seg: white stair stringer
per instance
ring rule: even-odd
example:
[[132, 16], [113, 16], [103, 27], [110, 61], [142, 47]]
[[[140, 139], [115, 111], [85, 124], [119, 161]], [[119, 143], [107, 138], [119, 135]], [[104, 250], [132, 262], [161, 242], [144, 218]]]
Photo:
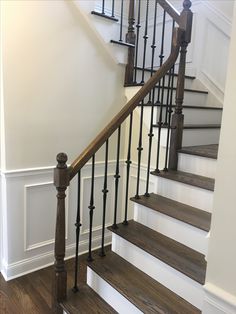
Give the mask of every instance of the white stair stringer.
[[190, 173], [194, 174], [208, 177], [215, 178], [216, 170], [217, 160], [215, 159], [193, 155], [183, 153], [179, 153], [178, 156], [178, 170], [181, 171]]
[[138, 247], [117, 235], [113, 233], [112, 236], [112, 251], [119, 255], [123, 258], [148, 275], [193, 305], [197, 308], [202, 309], [204, 293], [202, 285], [166, 264]]
[[178, 242], [183, 244], [205, 255], [207, 254], [208, 240], [208, 232], [197, 228], [188, 224], [149, 208], [142, 205], [136, 203], [134, 207], [134, 220], [141, 224], [166, 236], [173, 239]]
[[165, 197], [203, 210], [208, 212], [212, 212], [213, 206], [213, 191], [211, 191], [180, 182], [179, 182], [161, 177], [156, 176], [152, 179], [155, 181], [155, 193]]
[[88, 266], [87, 267], [87, 284], [104, 300], [113, 308], [121, 314], [141, 314], [142, 312], [127, 299], [120, 293], [102, 278]]

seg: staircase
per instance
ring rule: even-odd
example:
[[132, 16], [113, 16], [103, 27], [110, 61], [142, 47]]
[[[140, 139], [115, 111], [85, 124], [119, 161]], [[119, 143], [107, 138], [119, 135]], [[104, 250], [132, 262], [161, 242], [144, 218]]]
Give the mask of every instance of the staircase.
[[[140, 3], [135, 9], [135, 1], [129, 0], [129, 26], [125, 41], [122, 40], [123, 1], [121, 1], [121, 33], [120, 40], [112, 40], [112, 43], [124, 46], [128, 49], [128, 59], [125, 78], [125, 86], [134, 86], [138, 89], [126, 105], [71, 165], [67, 167], [67, 156], [63, 153], [58, 154], [54, 180], [58, 193], [55, 252], [55, 270], [53, 286], [54, 310], [58, 313], [179, 313], [201, 313], [203, 306], [208, 244], [212, 212], [215, 174], [222, 108], [209, 106], [208, 91], [200, 86], [195, 77], [185, 75], [186, 55], [186, 48], [191, 39], [192, 13], [190, 9], [192, 1], [184, 0], [183, 10], [180, 14], [166, 0], [155, 0], [154, 25], [157, 21], [156, 11], [158, 5], [163, 9], [163, 17], [160, 62], [158, 67], [154, 67], [155, 39], [155, 31], [153, 31], [153, 41], [151, 47], [151, 68], [146, 68], [145, 56], [141, 67], [137, 54], [139, 33], [134, 31], [135, 11], [138, 17], [137, 25], [140, 24]], [[67, 278], [65, 266], [65, 200], [67, 187], [76, 175], [78, 184], [78, 198], [76, 224], [75, 280], [73, 286], [67, 292]], [[89, 238], [87, 276], [87, 285], [78, 284], [80, 227], [82, 223], [80, 210], [81, 170], [89, 160], [91, 164], [91, 188], [89, 208]], [[102, 217], [101, 246], [98, 254], [93, 253], [93, 223], [95, 207], [94, 196], [94, 180], [96, 164], [95, 156], [100, 147], [104, 147], [104, 181], [102, 190], [103, 210]], [[107, 208], [109, 141], [114, 133], [117, 138], [115, 171], [114, 176], [114, 209]], [[122, 130], [125, 122], [128, 126], [127, 139], [124, 187], [124, 205], [122, 222], [118, 218], [118, 197], [120, 191]], [[135, 195], [130, 195], [130, 179], [134, 132], [138, 139], [137, 147], [136, 190]], [[170, 53], [168, 59], [164, 57], [164, 32], [167, 14], [173, 22]], [[112, 236], [112, 250], [105, 249], [106, 211], [113, 211], [113, 225], [107, 227]], [[111, 14], [106, 13], [105, 2], [102, 0], [102, 12], [91, 12], [98, 18], [104, 18], [110, 22], [117, 23], [114, 6], [115, 2], [111, 1]], [[147, 158], [144, 187], [140, 184], [144, 141], [147, 147]], [[144, 31], [144, 57], [146, 53], [149, 0], [146, 0], [146, 23]], [[134, 113], [139, 117], [139, 129], [134, 129]], [[132, 205], [134, 209], [133, 219], [128, 219]], [[148, 136], [144, 137], [144, 129], [149, 129]]]

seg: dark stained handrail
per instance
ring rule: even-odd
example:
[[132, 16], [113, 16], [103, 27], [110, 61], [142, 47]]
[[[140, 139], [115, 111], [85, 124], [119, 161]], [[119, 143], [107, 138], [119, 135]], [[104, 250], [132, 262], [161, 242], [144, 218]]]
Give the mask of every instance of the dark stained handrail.
[[79, 156], [79, 157], [74, 160], [69, 168], [70, 181], [86, 163], [98, 150], [125, 120], [130, 114], [139, 104], [144, 98], [156, 85], [167, 73], [175, 63], [178, 57], [182, 38], [184, 31], [179, 28], [175, 28], [174, 37], [173, 35], [172, 44], [173, 48], [170, 55], [164, 64], [156, 72], [144, 85], [138, 92], [121, 110], [111, 121], [87, 147]]

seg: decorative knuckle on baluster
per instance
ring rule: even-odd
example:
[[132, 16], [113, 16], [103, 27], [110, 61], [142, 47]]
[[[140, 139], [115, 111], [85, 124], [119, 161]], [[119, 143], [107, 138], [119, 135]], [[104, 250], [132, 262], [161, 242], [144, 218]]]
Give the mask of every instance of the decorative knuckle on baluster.
[[186, 10], [189, 10], [191, 8], [192, 4], [193, 3], [189, 0], [184, 0], [183, 4], [183, 8]]
[[66, 163], [68, 159], [67, 155], [64, 153], [62, 152], [58, 154], [56, 158], [58, 163], [57, 168], [64, 168], [66, 167]]

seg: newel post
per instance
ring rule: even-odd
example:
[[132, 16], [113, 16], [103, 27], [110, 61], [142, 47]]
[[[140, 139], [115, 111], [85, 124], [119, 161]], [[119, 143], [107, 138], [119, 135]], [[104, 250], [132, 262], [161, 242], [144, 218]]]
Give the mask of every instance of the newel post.
[[55, 244], [54, 251], [55, 261], [54, 266], [53, 289], [53, 308], [56, 313], [61, 314], [62, 310], [59, 306], [60, 302], [66, 299], [67, 283], [67, 275], [64, 258], [65, 256], [65, 206], [66, 190], [69, 185], [69, 174], [68, 169], [66, 164], [67, 160], [67, 155], [63, 153], [59, 153], [57, 156], [57, 166], [54, 170], [54, 184], [57, 190], [57, 212], [56, 223]]
[[[129, 8], [128, 27], [128, 31], [126, 35], [126, 42], [135, 45], [136, 39], [135, 28], [134, 23], [135, 25], [135, 0], [130, 0], [129, 4]], [[135, 48], [133, 47], [129, 47], [128, 50], [128, 58], [125, 73], [125, 84], [132, 84], [134, 80], [134, 76]]]
[[183, 10], [181, 16], [180, 28], [184, 30], [183, 35], [181, 42], [180, 56], [179, 63], [178, 75], [176, 91], [176, 104], [175, 111], [172, 117], [171, 130], [170, 148], [169, 161], [169, 170], [177, 170], [178, 158], [178, 151], [182, 146], [183, 131], [184, 121], [184, 116], [182, 112], [183, 108], [184, 93], [185, 81], [186, 59], [187, 47], [191, 40], [192, 20], [193, 14], [190, 8], [192, 4], [190, 0], [185, 0], [183, 3]]

